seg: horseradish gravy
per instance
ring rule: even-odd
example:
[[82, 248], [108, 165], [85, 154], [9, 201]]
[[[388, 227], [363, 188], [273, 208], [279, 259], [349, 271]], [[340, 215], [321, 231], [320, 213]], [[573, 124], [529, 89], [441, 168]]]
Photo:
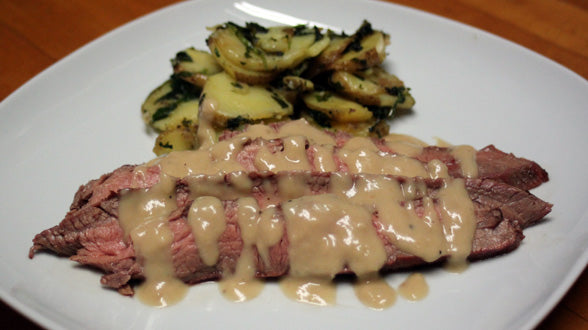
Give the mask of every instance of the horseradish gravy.
[[[199, 150], [174, 152], [136, 168], [137, 172], [157, 165], [161, 171], [160, 182], [150, 188], [124, 192], [120, 200], [119, 215], [121, 226], [132, 243], [146, 278], [137, 288], [137, 295], [145, 303], [156, 306], [166, 306], [180, 301], [186, 292], [186, 285], [175, 276], [172, 255], [173, 234], [168, 225], [169, 217], [177, 217], [176, 182], [182, 177], [192, 202], [185, 217], [202, 262], [207, 266], [221, 268], [220, 292], [231, 301], [243, 301], [257, 297], [263, 288], [263, 282], [257, 279], [259, 265], [272, 266], [271, 249], [287, 239], [289, 271], [278, 283], [286, 297], [310, 304], [331, 305], [336, 303], [336, 286], [333, 282], [334, 277], [343, 271], [356, 273], [354, 289], [359, 301], [373, 309], [384, 309], [394, 304], [398, 293], [377, 273], [388, 260], [386, 249], [391, 247], [431, 262], [447, 256], [452, 269], [464, 269], [470, 253], [476, 224], [473, 205], [467, 193], [463, 179], [449, 179], [447, 167], [437, 159], [425, 164], [415, 159], [426, 145], [415, 138], [399, 135], [391, 135], [376, 143], [371, 138], [353, 137], [342, 145], [334, 136], [312, 127], [305, 120], [291, 121], [277, 128], [263, 125], [252, 125], [245, 131], [219, 143], [211, 126], [206, 123], [206, 106], [202, 106], [199, 135], [202, 145]], [[228, 227], [225, 203], [229, 201], [236, 204], [236, 219], [242, 242], [242, 248], [235, 267], [221, 267], [219, 238]], [[399, 296], [418, 301], [427, 295], [428, 287], [422, 274], [413, 274], [398, 289]], [[475, 150], [467, 145], [450, 148], [465, 177], [477, 177]], [[422, 180], [398, 180], [391, 176], [417, 177], [434, 179], [446, 178], [445, 184], [434, 197], [427, 196], [427, 188]], [[312, 172], [330, 172], [323, 191], [317, 193], [304, 179]], [[251, 170], [276, 173], [275, 182], [254, 180], [248, 175]], [[257, 198], [255, 184], [265, 191], [264, 200]], [[251, 142], [261, 137], [255, 151], [251, 153]], [[277, 148], [271, 139], [281, 139]], [[416, 206], [415, 199], [423, 202]]]

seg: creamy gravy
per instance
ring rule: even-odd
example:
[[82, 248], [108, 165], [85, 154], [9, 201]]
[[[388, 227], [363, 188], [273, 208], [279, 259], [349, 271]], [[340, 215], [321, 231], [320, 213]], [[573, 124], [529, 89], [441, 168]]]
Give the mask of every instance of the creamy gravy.
[[175, 194], [175, 179], [166, 175], [161, 175], [159, 183], [148, 189], [127, 192], [122, 194], [119, 206], [119, 217], [121, 225], [127, 237], [131, 239], [136, 253], [143, 266], [146, 280], [137, 287], [137, 296], [147, 304], [160, 307], [164, 307], [177, 302], [183, 298], [187, 290], [187, 285], [180, 280], [176, 278], [171, 256], [171, 247], [173, 240], [173, 235], [167, 225], [167, 218], [176, 207]]
[[[147, 279], [137, 289], [138, 296], [149, 304], [163, 306], [176, 302], [185, 294], [185, 285], [175, 277], [170, 253], [173, 237], [166, 220], [176, 207], [175, 178], [183, 178], [189, 189], [192, 202], [186, 220], [191, 230], [201, 258], [206, 265], [215, 266], [219, 260], [218, 240], [227, 227], [223, 201], [237, 201], [237, 221], [243, 242], [243, 248], [234, 270], [224, 269], [219, 287], [223, 295], [233, 301], [243, 301], [257, 296], [262, 288], [262, 282], [256, 279], [257, 254], [265, 265], [271, 265], [270, 248], [280, 242], [285, 234], [289, 242], [290, 274], [279, 282], [285, 295], [299, 301], [320, 305], [334, 304], [336, 293], [332, 278], [345, 267], [358, 275], [354, 288], [359, 301], [372, 308], [382, 309], [392, 305], [396, 299], [396, 291], [377, 275], [377, 271], [386, 263], [387, 257], [382, 239], [377, 235], [383, 235], [399, 249], [428, 261], [434, 261], [443, 256], [449, 256], [450, 269], [464, 269], [476, 226], [473, 206], [462, 179], [449, 179], [435, 197], [428, 196], [426, 184], [419, 180], [408, 180], [402, 183], [386, 175], [395, 175], [436, 179], [449, 177], [447, 166], [436, 159], [425, 164], [413, 158], [427, 146], [418, 139], [392, 134], [381, 142], [394, 153], [384, 152], [369, 138], [352, 138], [342, 146], [336, 146], [334, 137], [311, 127], [303, 120], [286, 123], [279, 128], [255, 124], [246, 131], [227, 140], [218, 142], [213, 134], [215, 128], [202, 121], [198, 134], [202, 142], [200, 150], [176, 152], [149, 162], [144, 166], [159, 166], [162, 171], [160, 182], [149, 189], [130, 191], [122, 195], [119, 209], [121, 225], [131, 239]], [[252, 196], [253, 181], [249, 177], [240, 154], [248, 142], [259, 137], [266, 139], [282, 138], [282, 147], [277, 152], [263, 142], [250, 161], [258, 170], [275, 172], [286, 171], [315, 171], [332, 172], [326, 193], [315, 194], [303, 179], [305, 174], [278, 176], [275, 195], [270, 181], [260, 185], [270, 196], [262, 204]], [[460, 165], [464, 177], [476, 177], [475, 151], [470, 146], [451, 147], [451, 153]], [[421, 297], [425, 281], [416, 277], [399, 289], [402, 296]], [[202, 119], [211, 113], [215, 105], [211, 102], [201, 107]], [[350, 174], [336, 172], [338, 162], [344, 164]], [[314, 157], [307, 157], [310, 149]]]
[[[256, 200], [251, 197], [242, 197], [237, 200], [238, 205], [237, 210], [237, 221], [241, 230], [241, 235], [244, 245], [234, 273], [230, 273], [223, 272], [223, 278], [219, 283], [222, 294], [230, 300], [238, 302], [249, 300], [257, 296], [263, 287], [263, 282], [255, 277], [256, 269], [254, 250], [256, 243], [261, 241], [262, 245], [260, 251], [267, 256], [267, 248], [276, 243], [275, 235], [272, 235], [272, 229], [276, 229], [270, 223], [266, 222], [260, 225], [261, 221], [261, 212]], [[262, 233], [265, 228], [269, 233], [267, 242], [263, 240]], [[281, 230], [278, 236], [282, 236]]]
[[280, 171], [311, 170], [311, 169], [306, 152], [306, 138], [302, 136], [293, 136], [283, 138], [283, 150], [280, 152], [272, 153], [264, 144], [257, 153], [254, 162], [255, 167], [261, 171], [265, 171], [276, 172]]
[[213, 266], [217, 263], [219, 255], [219, 251], [217, 243], [220, 236], [225, 230], [226, 226], [224, 208], [220, 199], [212, 196], [202, 196], [196, 198], [191, 205], [187, 219], [196, 243], [199, 249], [200, 256], [205, 264], [209, 266]]
[[396, 301], [397, 295], [396, 290], [392, 287], [377, 273], [371, 273], [366, 275], [358, 277], [357, 281], [354, 285], [353, 288], [357, 297], [364, 305], [377, 310], [381, 310], [392, 306]]
[[321, 306], [334, 305], [336, 301], [336, 286], [331, 278], [322, 276], [312, 277], [303, 277], [287, 276], [279, 281], [279, 285], [283, 293], [289, 298], [299, 302]]
[[473, 147], [465, 145], [450, 147], [452, 156], [455, 158], [460, 166], [463, 176], [469, 178], [474, 178], [478, 176], [478, 167], [476, 163], [476, 151]]
[[268, 140], [292, 136], [305, 136], [312, 144], [329, 145], [334, 145], [336, 142], [334, 137], [321, 130], [316, 129], [311, 126], [304, 120], [295, 120], [282, 124], [278, 129], [262, 124], [250, 125], [246, 131], [236, 135], [236, 138], [241, 138], [243, 137], [253, 139], [261, 137]]
[[[264, 125], [253, 125], [244, 132], [226, 140], [214, 142], [214, 138], [207, 135], [214, 143], [202, 144], [201, 148], [197, 150], [174, 152], [154, 160], [147, 165], [160, 165], [163, 171], [169, 175], [179, 177], [202, 174], [226, 173], [247, 170], [246, 166], [252, 166], [258, 171], [269, 171], [273, 172], [298, 170], [330, 172], [337, 171], [340, 165], [352, 173], [387, 174], [414, 177], [426, 177], [434, 179], [449, 177], [447, 168], [443, 162], [436, 160], [425, 163], [413, 158], [422, 152], [425, 144], [417, 139], [401, 135], [392, 135], [382, 140], [384, 146], [393, 152], [383, 151], [368, 137], [353, 137], [342, 146], [335, 146], [336, 141], [331, 135], [311, 127], [304, 119], [283, 124], [279, 129]], [[456, 146], [449, 149], [451, 154], [460, 166], [463, 176], [472, 178], [477, 176], [477, 165], [475, 159], [475, 149], [469, 146]], [[260, 147], [252, 152], [245, 150], [247, 144], [260, 137], [265, 139], [259, 143]], [[269, 144], [268, 140], [281, 138], [281, 146], [277, 148]], [[312, 157], [309, 156], [309, 149], [312, 153]]]
[[371, 214], [367, 208], [349, 202], [344, 198], [337, 197], [333, 194], [322, 194], [313, 196], [305, 196], [287, 201], [282, 206], [284, 213], [289, 243], [290, 273], [293, 277], [324, 276], [332, 278], [347, 265], [351, 269], [358, 274], [364, 274], [381, 268], [387, 259], [383, 244], [377, 235], [376, 229], [371, 223]]
[[405, 281], [400, 285], [398, 290], [400, 295], [404, 298], [412, 301], [421, 300], [425, 298], [428, 294], [429, 288], [426, 282], [424, 275], [420, 273], [414, 273], [409, 275]]
[[423, 148], [427, 146], [427, 144], [420, 140], [416, 138], [410, 136], [399, 134], [390, 134], [383, 139], [387, 147], [393, 150], [399, 154], [408, 156], [413, 157], [418, 155], [422, 152]]

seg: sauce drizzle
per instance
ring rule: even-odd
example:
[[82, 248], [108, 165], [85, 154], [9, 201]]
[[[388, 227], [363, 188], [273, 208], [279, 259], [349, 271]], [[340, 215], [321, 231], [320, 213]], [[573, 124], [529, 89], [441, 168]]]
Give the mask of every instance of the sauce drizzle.
[[[233, 200], [237, 206], [237, 221], [242, 241], [242, 249], [233, 269], [223, 269], [219, 289], [228, 300], [243, 301], [259, 296], [264, 283], [256, 278], [259, 259], [269, 268], [272, 262], [270, 250], [284, 239], [288, 239], [289, 274], [278, 283], [287, 296], [302, 302], [319, 305], [335, 304], [336, 290], [332, 279], [343, 270], [355, 273], [358, 279], [353, 288], [359, 300], [368, 307], [379, 310], [393, 305], [396, 300], [396, 290], [377, 274], [387, 260], [386, 248], [380, 236], [385, 237], [398, 249], [430, 262], [449, 255], [449, 270], [462, 270], [466, 267], [476, 225], [474, 209], [462, 179], [450, 179], [446, 165], [437, 159], [424, 164], [416, 159], [426, 145], [415, 138], [399, 135], [390, 135], [377, 143], [370, 138], [354, 137], [339, 146], [334, 136], [313, 128], [303, 120], [289, 122], [278, 127], [255, 125], [227, 140], [217, 141], [214, 129], [206, 119], [216, 104], [208, 99], [201, 107], [202, 116], [198, 134], [202, 142], [200, 150], [173, 152], [136, 168], [136, 172], [157, 165], [161, 170], [160, 182], [151, 188], [127, 191], [122, 194], [119, 207], [121, 226], [131, 240], [146, 278], [136, 290], [140, 299], [151, 305], [164, 306], [177, 302], [185, 295], [186, 285], [175, 277], [171, 253], [173, 238], [168, 222], [176, 208], [176, 183], [180, 177], [189, 192], [191, 204], [185, 220], [190, 228], [201, 259], [208, 267], [220, 264], [219, 240], [227, 226], [224, 202]], [[475, 150], [468, 146], [450, 147], [450, 152], [460, 166], [464, 177], [477, 177]], [[422, 274], [413, 274], [399, 288], [400, 295], [410, 300], [422, 299], [429, 291]], [[305, 179], [311, 171], [329, 172], [326, 191], [315, 191]], [[437, 179], [444, 179], [444, 186], [432, 195], [422, 179], [399, 179], [391, 175]], [[277, 182], [253, 180], [246, 171], [252, 166], [262, 173], [266, 171], [276, 173]], [[265, 138], [254, 152], [243, 154], [250, 143], [261, 137]], [[255, 191], [265, 191], [269, 197], [262, 201], [256, 199]], [[281, 139], [278, 147], [270, 139]], [[342, 166], [349, 172], [337, 172]]]

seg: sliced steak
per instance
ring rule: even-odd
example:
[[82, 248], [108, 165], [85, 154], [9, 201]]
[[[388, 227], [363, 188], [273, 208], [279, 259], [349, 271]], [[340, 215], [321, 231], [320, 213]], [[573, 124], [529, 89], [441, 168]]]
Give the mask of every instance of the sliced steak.
[[[535, 188], [549, 180], [548, 173], [537, 163], [524, 158], [518, 157], [511, 153], [506, 153], [498, 149], [492, 144], [476, 152], [476, 160], [478, 167], [478, 177], [492, 179], [526, 190]], [[423, 148], [421, 154], [413, 157], [424, 163], [435, 159], [442, 161], [447, 167], [451, 177], [462, 177], [461, 166], [451, 153], [451, 149], [445, 147], [429, 146]], [[240, 158], [248, 165], [248, 169], [255, 170], [251, 163], [245, 162], [253, 158], [252, 152], [256, 151], [261, 143], [270, 146], [272, 151], [277, 152], [281, 151], [282, 145], [280, 138], [263, 142], [263, 138], [253, 140], [249, 145], [249, 150]], [[332, 132], [325, 130], [322, 132], [332, 137], [334, 146], [339, 149], [346, 148], [346, 143], [354, 136], [343, 132]], [[370, 138], [373, 143], [383, 154], [395, 154], [398, 152], [388, 147], [383, 139]], [[245, 127], [240, 131], [224, 131], [219, 140], [227, 140], [247, 131], [249, 127]], [[266, 126], [277, 134], [285, 123], [280, 121]], [[313, 145], [309, 143], [308, 148], [309, 159], [312, 163], [312, 155]], [[345, 170], [345, 166], [340, 166], [339, 171]]]
[[[128, 281], [143, 278], [142, 268], [136, 257], [131, 240], [124, 235], [117, 218], [118, 199], [122, 190], [149, 188], [160, 180], [157, 166], [136, 174], [130, 166], [124, 166], [105, 176], [80, 187], [70, 210], [60, 224], [42, 232], [35, 237], [29, 255], [31, 259], [38, 250], [49, 250], [61, 255], [70, 256], [72, 260], [100, 269], [106, 273], [100, 282], [104, 285], [115, 288], [124, 294], [133, 294]], [[473, 260], [494, 256], [515, 249], [523, 239], [522, 228], [541, 220], [551, 209], [551, 205], [523, 190], [493, 180], [465, 179], [466, 189], [474, 204], [477, 224], [472, 252], [469, 258]], [[172, 254], [176, 275], [188, 284], [220, 278], [222, 269], [233, 269], [243, 247], [239, 227], [235, 218], [235, 200], [223, 200], [227, 226], [218, 243], [220, 254], [218, 265], [206, 266], [202, 261], [186, 218], [191, 202], [187, 185], [179, 179], [176, 183], [178, 208], [167, 219], [174, 236]], [[266, 173], [249, 173], [249, 177], [256, 183], [250, 193], [259, 201], [273, 198], [275, 187], [267, 184], [275, 181], [276, 176], [290, 175], [304, 180], [313, 194], [325, 193], [331, 173], [283, 172], [278, 174]], [[274, 277], [284, 275], [288, 272], [288, 241], [285, 234], [281, 241], [269, 250], [270, 264], [264, 264], [258, 255], [257, 274], [261, 277]], [[401, 252], [384, 235], [379, 235], [384, 243], [388, 258], [385, 268], [392, 269], [409, 267], [425, 263], [420, 258]], [[399, 182], [410, 180], [420, 180], [425, 182], [428, 192], [433, 195], [443, 184], [442, 180], [396, 177]], [[379, 214], [375, 212], [372, 221], [377, 228]]]
[[[476, 152], [476, 161], [478, 168], [478, 178], [485, 179], [491, 179], [517, 187], [523, 190], [530, 190], [549, 180], [548, 173], [538, 164], [529, 160], [505, 153], [491, 145]], [[283, 139], [266, 140], [262, 138], [257, 138], [246, 143], [243, 149], [238, 154], [237, 159], [247, 171], [259, 171], [254, 162], [257, 153], [263, 147], [275, 154], [284, 151]], [[451, 153], [449, 148], [431, 146], [423, 148], [422, 153], [413, 157], [424, 164], [434, 160], [438, 160], [446, 164], [449, 176], [458, 178], [463, 176], [460, 164]], [[337, 150], [347, 148], [342, 141], [342, 146], [335, 146], [333, 160], [337, 166], [337, 171], [344, 172], [349, 171], [348, 166], [336, 156]], [[313, 165], [317, 146], [309, 143], [305, 146], [308, 162]], [[382, 155], [387, 156], [395, 155], [394, 151], [379, 143], [375, 143]], [[312, 168], [317, 171], [320, 169]]]

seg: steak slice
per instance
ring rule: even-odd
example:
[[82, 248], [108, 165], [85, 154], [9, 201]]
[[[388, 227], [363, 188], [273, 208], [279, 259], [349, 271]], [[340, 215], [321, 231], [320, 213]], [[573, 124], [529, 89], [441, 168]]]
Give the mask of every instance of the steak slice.
[[[549, 180], [548, 173], [539, 165], [532, 161], [503, 152], [491, 145], [476, 152], [476, 161], [478, 168], [478, 178], [491, 179], [517, 187], [523, 190], [530, 190]], [[273, 153], [279, 153], [284, 150], [283, 139], [266, 140], [262, 138], [257, 138], [247, 142], [238, 154], [237, 158], [243, 167], [249, 171], [259, 171], [254, 162], [257, 153], [264, 146]], [[459, 178], [463, 176], [460, 164], [451, 153], [449, 148], [430, 146], [423, 148], [422, 153], [413, 157], [424, 164], [434, 160], [439, 160], [445, 164], [451, 177]], [[335, 151], [346, 148], [343, 141], [341, 146], [335, 147], [334, 161], [338, 166], [337, 171], [342, 172], [349, 171], [348, 167], [337, 156]], [[314, 155], [317, 146], [307, 142], [306, 149], [308, 163], [313, 164]], [[392, 156], [395, 152], [376, 140], [376, 146], [380, 149], [380, 153], [385, 156]]]
[[[529, 190], [537, 187], [543, 183], [549, 180], [548, 174], [541, 166], [534, 162], [526, 159], [517, 157], [511, 153], [508, 154], [498, 149], [492, 144], [476, 152], [476, 160], [478, 167], [478, 177], [500, 181], [524, 190]], [[416, 158], [422, 161], [427, 162], [434, 159], [438, 159], [445, 163], [452, 177], [461, 177], [461, 170], [455, 159], [452, 157], [448, 148], [430, 146], [423, 149], [423, 153]]]
[[[549, 180], [548, 173], [537, 163], [524, 158], [518, 157], [511, 153], [506, 153], [500, 150], [492, 144], [476, 152], [476, 160], [478, 167], [478, 177], [493, 179], [526, 190], [535, 188]], [[460, 164], [451, 153], [451, 149], [446, 147], [428, 146], [423, 148], [421, 154], [413, 157], [424, 163], [436, 159], [441, 161], [447, 166], [450, 177], [463, 177]], [[312, 128], [331, 137], [336, 148], [346, 148], [346, 143], [354, 137], [350, 133], [322, 131]], [[396, 154], [397, 151], [387, 146], [384, 139], [370, 138], [373, 143], [383, 154]], [[218, 140], [227, 140], [247, 131], [250, 126], [246, 126], [240, 131], [225, 131]], [[279, 135], [280, 130], [287, 122], [271, 123], [265, 127]], [[282, 146], [281, 138], [277, 138], [270, 142], [264, 142], [268, 145], [272, 145], [275, 152]], [[252, 150], [256, 150], [263, 139], [252, 139], [248, 153]], [[310, 158], [312, 155], [312, 143], [307, 144]], [[242, 155], [243, 159], [251, 158], [250, 154]], [[339, 172], [345, 168], [338, 168]]]
[[[140, 173], [132, 172], [133, 166], [124, 166], [81, 187], [76, 194], [70, 210], [60, 224], [36, 235], [29, 253], [31, 259], [37, 251], [48, 250], [86, 265], [100, 269], [106, 274], [100, 279], [103, 285], [117, 289], [123, 294], [132, 295], [133, 291], [129, 284], [130, 279], [143, 279], [143, 270], [135, 255], [132, 243], [124, 234], [118, 221], [118, 200], [122, 191], [128, 189], [141, 189], [151, 187], [159, 181], [159, 168], [154, 167]], [[465, 179], [466, 189], [474, 205], [477, 224], [470, 259], [474, 260], [486, 258], [508, 252], [518, 247], [523, 238], [522, 229], [538, 221], [551, 211], [551, 205], [523, 190], [493, 180], [475, 179]], [[207, 280], [218, 279], [222, 274], [221, 270], [234, 268], [243, 247], [239, 227], [235, 218], [235, 200], [223, 200], [227, 226], [219, 240], [220, 262], [213, 266], [206, 266], [200, 258], [196, 244], [186, 219], [191, 203], [188, 186], [181, 179], [176, 182], [178, 208], [168, 218], [169, 226], [175, 237], [171, 248], [176, 276], [187, 283], [196, 283]], [[255, 183], [251, 194], [259, 201], [269, 198], [275, 193], [267, 182], [275, 182], [277, 176], [293, 176], [306, 182], [313, 194], [324, 192], [330, 179], [331, 173], [283, 172], [278, 174], [253, 172], [248, 175]], [[262, 277], [275, 277], [288, 274], [288, 241], [285, 235], [279, 243], [269, 248], [269, 264], [265, 264], [257, 253], [257, 276]], [[425, 264], [422, 259], [398, 250], [384, 235], [379, 235], [385, 246], [388, 260], [383, 269], [397, 269]], [[396, 177], [398, 181], [419, 180], [425, 182], [428, 191], [432, 194], [443, 185], [443, 180]], [[373, 216], [372, 222], [377, 224], [377, 211]], [[342, 268], [341, 273], [350, 272]]]

